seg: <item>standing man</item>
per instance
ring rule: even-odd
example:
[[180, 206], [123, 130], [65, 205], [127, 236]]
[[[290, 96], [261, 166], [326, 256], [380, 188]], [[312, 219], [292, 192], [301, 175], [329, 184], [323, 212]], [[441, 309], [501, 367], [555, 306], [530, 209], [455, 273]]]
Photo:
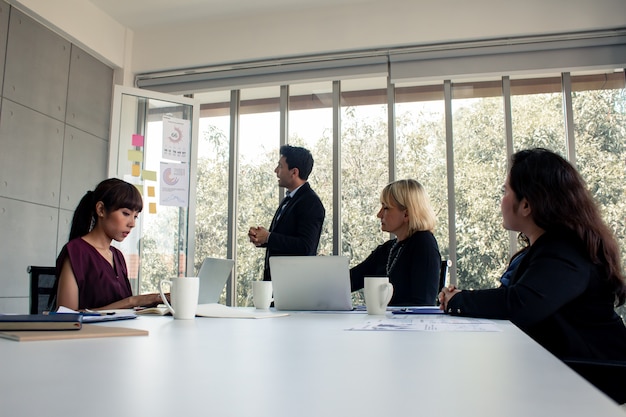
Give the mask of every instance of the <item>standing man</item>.
[[286, 196], [279, 206], [270, 225], [269, 230], [263, 227], [251, 227], [248, 234], [250, 241], [258, 247], [265, 247], [266, 251], [264, 271], [264, 280], [271, 280], [269, 265], [269, 256], [293, 255], [303, 255], [312, 256], [316, 255], [325, 214], [325, 210], [321, 201], [308, 182], [308, 177], [312, 170], [314, 161], [310, 152], [306, 148], [283, 145], [280, 149], [280, 158], [277, 166], [274, 171], [278, 178], [278, 185], [287, 189]]

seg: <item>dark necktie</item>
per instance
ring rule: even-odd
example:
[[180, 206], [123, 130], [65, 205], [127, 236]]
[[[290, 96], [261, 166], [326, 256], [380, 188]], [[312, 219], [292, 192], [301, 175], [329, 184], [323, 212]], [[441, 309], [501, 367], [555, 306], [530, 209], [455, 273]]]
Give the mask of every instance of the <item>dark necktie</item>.
[[276, 221], [278, 221], [278, 220], [283, 213], [291, 198], [291, 197], [288, 192], [287, 194], [283, 200], [282, 201], [280, 206], [276, 217]]

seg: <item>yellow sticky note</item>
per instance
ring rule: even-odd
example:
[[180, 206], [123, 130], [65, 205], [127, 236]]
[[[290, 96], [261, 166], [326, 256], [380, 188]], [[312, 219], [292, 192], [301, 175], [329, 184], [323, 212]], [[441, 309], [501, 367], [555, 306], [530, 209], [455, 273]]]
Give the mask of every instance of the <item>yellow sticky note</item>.
[[149, 213], [152, 214], [156, 214], [157, 210], [156, 207], [156, 203], [152, 202], [150, 202], [149, 205]]
[[156, 171], [147, 170], [143, 170], [142, 175], [143, 179], [146, 180], [156, 181], [157, 180], [157, 176]]
[[129, 161], [138, 162], [142, 162], [143, 160], [143, 152], [136, 150], [128, 150], [128, 159]]
[[143, 196], [143, 186], [141, 185], [135, 184], [135, 186], [141, 195]]
[[148, 186], [148, 196], [150, 197], [154, 197], [155, 195], [155, 187], [153, 186]]
[[133, 164], [132, 167], [132, 176], [137, 177], [140, 175], [140, 165], [138, 164]]

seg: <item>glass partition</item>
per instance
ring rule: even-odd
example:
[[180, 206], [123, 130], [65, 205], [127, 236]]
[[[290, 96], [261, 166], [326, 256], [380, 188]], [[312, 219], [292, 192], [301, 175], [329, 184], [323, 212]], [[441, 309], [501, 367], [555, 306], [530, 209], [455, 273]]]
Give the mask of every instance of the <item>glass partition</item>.
[[191, 178], [195, 178], [191, 170], [193, 135], [194, 102], [190, 100], [176, 102], [177, 98], [155, 93], [118, 87], [115, 92], [109, 170], [109, 176], [120, 178], [135, 185], [142, 194], [144, 207], [134, 231], [122, 242], [116, 244], [125, 255], [129, 271], [129, 276], [134, 293], [157, 292], [159, 280], [187, 274], [188, 240]]

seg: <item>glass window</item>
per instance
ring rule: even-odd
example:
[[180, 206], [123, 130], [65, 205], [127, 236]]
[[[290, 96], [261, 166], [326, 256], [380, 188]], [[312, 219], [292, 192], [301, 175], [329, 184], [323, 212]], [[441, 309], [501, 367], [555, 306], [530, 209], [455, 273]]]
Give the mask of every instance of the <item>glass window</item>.
[[389, 238], [388, 234], [381, 231], [380, 220], [376, 217], [380, 207], [380, 192], [389, 181], [388, 140], [388, 113], [386, 82], [385, 78], [342, 81], [341, 86], [341, 218], [342, 247], [339, 254], [349, 256], [351, 267], [362, 261], [379, 245]]
[[455, 200], [456, 204], [455, 222], [457, 245], [457, 273], [460, 286], [466, 289], [490, 288], [495, 286], [508, 261], [508, 233], [503, 229], [500, 208], [501, 188], [505, 180], [507, 162], [504, 126], [504, 117], [501, 81], [455, 84], [452, 88], [452, 107], [454, 147]]
[[307, 149], [312, 153], [314, 160], [314, 167], [308, 181], [320, 198], [326, 211], [326, 215], [318, 248], [318, 255], [333, 255], [332, 225], [333, 205], [333, 115], [332, 82], [315, 83], [290, 85], [290, 90], [288, 121], [289, 130], [288, 143], [294, 146], [301, 146]]
[[[216, 94], [203, 94], [200, 118], [197, 169], [196, 194], [195, 250], [194, 268], [197, 273], [205, 257], [225, 258], [227, 254], [228, 230], [228, 188], [230, 136], [230, 104], [228, 92]], [[225, 303], [225, 290], [220, 302]]]
[[[604, 219], [619, 241], [623, 260], [626, 254], [626, 207], [624, 203], [626, 192], [624, 180], [626, 155], [626, 93], [624, 71], [601, 74], [572, 76], [572, 101], [576, 146], [576, 165], [599, 205]], [[626, 317], [626, 306], [619, 309], [622, 317]]]
[[396, 106], [396, 163], [397, 179], [412, 178], [420, 182], [427, 191], [437, 218], [437, 224], [434, 232], [443, 259], [448, 259], [448, 204], [446, 150], [445, 115], [443, 88], [442, 84], [433, 86], [406, 86], [395, 88]]
[[537, 147], [547, 148], [562, 155], [566, 155], [565, 129], [561, 81], [560, 77], [535, 78], [519, 80], [511, 80], [511, 110], [514, 151]]
[[248, 239], [247, 232], [251, 226], [262, 226], [268, 229], [279, 202], [279, 188], [274, 170], [279, 159], [280, 113], [280, 88], [278, 86], [267, 88], [241, 89], [239, 133], [239, 161], [238, 174], [239, 188], [237, 192], [238, 207], [236, 247], [237, 283], [236, 304], [240, 306], [252, 306], [251, 281], [262, 279], [266, 249], [255, 247]]

